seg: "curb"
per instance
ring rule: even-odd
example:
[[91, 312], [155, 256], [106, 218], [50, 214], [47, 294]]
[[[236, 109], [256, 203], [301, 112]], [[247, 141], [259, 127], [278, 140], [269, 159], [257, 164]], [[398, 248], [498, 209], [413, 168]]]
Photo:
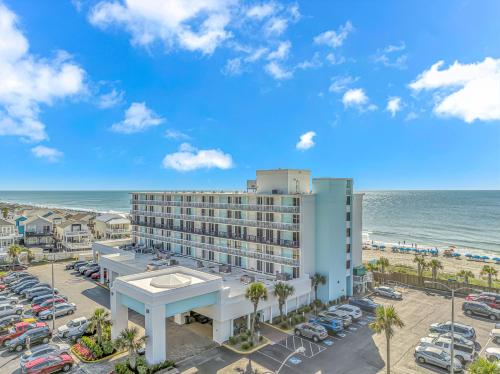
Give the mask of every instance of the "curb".
[[279, 328], [281, 327], [275, 326], [266, 322], [262, 323], [281, 332], [291, 335], [293, 335], [292, 333], [293, 329], [286, 330]]
[[253, 353], [266, 346], [270, 344], [271, 344], [271, 340], [265, 337], [263, 337], [264, 341], [265, 342], [255, 347], [250, 350], [243, 351], [233, 347], [225, 343], [221, 345], [228, 349], [236, 353], [240, 354], [245, 355]]

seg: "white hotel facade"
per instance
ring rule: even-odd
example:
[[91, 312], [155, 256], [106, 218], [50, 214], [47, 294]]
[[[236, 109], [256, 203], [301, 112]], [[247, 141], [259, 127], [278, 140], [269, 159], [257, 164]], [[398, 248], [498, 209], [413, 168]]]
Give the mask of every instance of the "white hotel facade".
[[[111, 285], [111, 301], [114, 337], [127, 325], [128, 308], [144, 315], [147, 336], [146, 357], [149, 362], [158, 362], [166, 358], [167, 336], [165, 318], [173, 317], [175, 322], [182, 324], [187, 313], [194, 311], [213, 319], [212, 339], [221, 344], [247, 323], [253, 306], [244, 297], [246, 287], [253, 281], [261, 281], [268, 289], [269, 299], [259, 304], [259, 319], [266, 321], [279, 314], [277, 301], [272, 295], [273, 284], [280, 279], [294, 285], [295, 293], [286, 303], [285, 310], [290, 311], [313, 300], [310, 278], [315, 273], [326, 275], [327, 283], [319, 288], [319, 296], [324, 302], [353, 294], [353, 267], [361, 265], [362, 195], [353, 193], [353, 179], [312, 178], [309, 170], [278, 169], [257, 171], [256, 179], [247, 181], [247, 192], [188, 191], [136, 192], [131, 194], [132, 246], [120, 246], [121, 242], [97, 242], [93, 247], [101, 265], [101, 277]], [[154, 266], [153, 255], [139, 253], [145, 251], [166, 257], [169, 266]]]

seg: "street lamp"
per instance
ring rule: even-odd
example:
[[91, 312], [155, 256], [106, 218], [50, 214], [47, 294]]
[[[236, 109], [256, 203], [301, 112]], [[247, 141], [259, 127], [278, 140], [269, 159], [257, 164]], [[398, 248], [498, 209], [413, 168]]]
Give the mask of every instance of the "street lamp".
[[52, 310], [52, 330], [55, 331], [55, 311], [56, 307], [55, 298], [55, 288], [54, 271], [55, 253], [53, 253], [53, 259], [51, 263], [52, 286], [52, 301], [53, 305]]
[[275, 374], [279, 374], [281, 370], [287, 361], [294, 355], [298, 353], [303, 353], [305, 352], [305, 348], [302, 346], [300, 347], [299, 347], [293, 352], [287, 356], [278, 369]]
[[439, 285], [445, 288], [451, 292], [451, 301], [452, 305], [451, 310], [451, 343], [450, 350], [451, 348], [450, 354], [451, 358], [450, 369], [450, 373], [453, 374], [454, 372], [454, 342], [455, 344], [454, 337], [454, 300], [455, 292], [466, 289], [470, 289], [474, 291], [478, 291], [468, 286], [466, 287], [456, 288], [452, 288], [445, 284], [440, 282], [432, 281], [424, 281], [424, 284], [434, 284]]

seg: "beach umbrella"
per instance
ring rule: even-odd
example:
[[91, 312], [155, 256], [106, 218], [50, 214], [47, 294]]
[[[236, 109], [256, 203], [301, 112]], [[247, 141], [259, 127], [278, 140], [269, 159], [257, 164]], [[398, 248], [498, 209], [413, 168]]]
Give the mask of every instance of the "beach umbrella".
[[466, 252], [465, 257], [470, 257], [468, 258], [473, 257], [473, 255], [469, 253], [467, 253]]
[[484, 255], [480, 257], [483, 259], [486, 260], [490, 259], [489, 258], [489, 256]]
[[481, 259], [481, 256], [477, 255], [473, 255], [472, 258], [475, 259]]
[[492, 260], [496, 261], [500, 261], [500, 258], [498, 257], [493, 257]]
[[459, 253], [454, 253], [453, 256], [455, 257], [459, 257], [462, 255]]
[[381, 247], [379, 248], [385, 248], [385, 245], [383, 244], [379, 246]]

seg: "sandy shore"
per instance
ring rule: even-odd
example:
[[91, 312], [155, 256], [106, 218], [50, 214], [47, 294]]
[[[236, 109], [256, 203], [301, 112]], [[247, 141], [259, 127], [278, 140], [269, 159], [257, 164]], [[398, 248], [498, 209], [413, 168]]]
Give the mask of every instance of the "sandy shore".
[[[437, 257], [433, 257], [429, 255], [425, 257], [428, 262], [430, 259], [437, 258], [440, 260], [444, 267], [442, 271], [448, 273], [456, 273], [462, 270], [470, 270], [475, 274], [476, 278], [479, 277], [482, 268], [485, 264], [496, 267], [500, 274], [500, 265], [496, 265], [492, 260], [486, 262], [482, 261], [475, 261], [469, 260], [463, 257], [459, 258], [453, 258], [445, 257], [441, 254]], [[416, 267], [416, 264], [412, 262], [415, 256], [413, 253], [396, 253], [386, 249], [385, 251], [377, 250], [363, 250], [362, 257], [363, 262], [368, 262], [372, 260], [377, 260], [381, 257], [385, 257], [388, 258], [391, 265], [406, 265]]]

